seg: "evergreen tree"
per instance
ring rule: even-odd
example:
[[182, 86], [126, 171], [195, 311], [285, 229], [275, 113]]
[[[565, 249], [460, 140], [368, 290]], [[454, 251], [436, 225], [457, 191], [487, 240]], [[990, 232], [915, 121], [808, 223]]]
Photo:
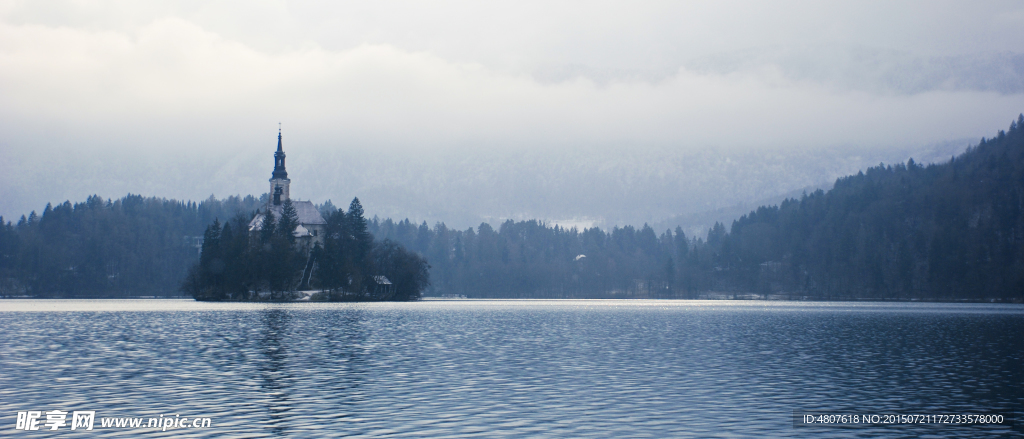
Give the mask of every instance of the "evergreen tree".
[[221, 228], [219, 220], [215, 219], [213, 223], [205, 229], [199, 264], [199, 278], [202, 283], [202, 287], [198, 292], [197, 298], [211, 300], [215, 300], [220, 298], [222, 291], [222, 280], [224, 268], [224, 263], [221, 248]]
[[278, 230], [277, 223], [272, 212], [268, 209], [264, 215], [260, 227], [260, 241], [264, 244], [269, 244]]
[[349, 233], [356, 247], [355, 252], [357, 258], [364, 259], [368, 255], [373, 243], [373, 236], [368, 232], [367, 224], [361, 204], [357, 198], [354, 198], [351, 203], [346, 218]]
[[675, 253], [679, 261], [681, 262], [688, 256], [689, 252], [689, 242], [684, 232], [680, 226], [677, 226], [675, 230], [674, 242], [675, 244]]
[[319, 259], [320, 269], [317, 274], [321, 287], [328, 290], [348, 289], [348, 280], [350, 276], [348, 270], [348, 249], [350, 248], [345, 218], [345, 211], [338, 210], [327, 216], [324, 240], [324, 248]]
[[358, 198], [354, 198], [345, 217], [345, 228], [347, 243], [347, 264], [350, 275], [351, 287], [353, 291], [362, 291], [371, 284], [373, 274], [370, 265], [370, 254], [373, 244], [373, 236], [369, 233], [362, 206]]
[[373, 259], [373, 267], [378, 275], [382, 275], [391, 281], [394, 289], [394, 296], [390, 299], [397, 300], [415, 300], [420, 298], [421, 292], [429, 286], [429, 266], [424, 258], [407, 250], [397, 243], [387, 239], [375, 245], [372, 253]]
[[297, 211], [290, 199], [286, 199], [282, 205], [281, 217], [278, 222], [277, 227], [277, 233], [282, 237], [292, 243], [295, 241], [294, 231], [299, 224]]

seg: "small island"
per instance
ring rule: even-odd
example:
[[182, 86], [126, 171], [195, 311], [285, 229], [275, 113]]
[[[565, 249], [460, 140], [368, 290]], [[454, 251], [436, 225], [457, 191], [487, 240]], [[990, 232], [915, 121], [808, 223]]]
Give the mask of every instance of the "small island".
[[252, 215], [239, 214], [222, 225], [218, 218], [206, 228], [201, 244], [199, 261], [191, 267], [181, 287], [182, 291], [200, 301], [400, 301], [417, 300], [429, 283], [429, 266], [423, 257], [390, 240], [376, 242], [370, 232], [358, 198], [353, 199], [347, 212], [339, 209], [322, 212], [310, 201], [292, 200], [280, 131], [267, 203]]

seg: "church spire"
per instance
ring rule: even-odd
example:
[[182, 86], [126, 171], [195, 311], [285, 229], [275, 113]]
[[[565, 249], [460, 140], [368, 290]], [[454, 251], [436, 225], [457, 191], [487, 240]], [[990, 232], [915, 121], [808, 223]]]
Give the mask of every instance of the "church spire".
[[272, 179], [287, 179], [287, 173], [285, 167], [285, 154], [282, 147], [282, 136], [279, 126], [279, 132], [277, 150], [274, 155], [275, 159], [275, 167], [272, 175]]
[[285, 167], [285, 153], [283, 152], [281, 131], [279, 126], [278, 144], [277, 149], [274, 155], [275, 160], [275, 164], [270, 183], [270, 199], [268, 204], [279, 205], [288, 200], [290, 196], [289, 192], [290, 182]]
[[279, 134], [278, 139], [277, 152], [283, 154], [282, 143], [281, 127], [279, 122]]

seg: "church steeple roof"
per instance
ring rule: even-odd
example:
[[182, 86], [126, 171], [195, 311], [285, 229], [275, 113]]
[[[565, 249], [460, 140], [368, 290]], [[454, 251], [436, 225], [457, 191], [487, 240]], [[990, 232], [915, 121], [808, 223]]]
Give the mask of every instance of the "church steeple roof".
[[272, 175], [272, 179], [288, 179], [285, 167], [285, 154], [282, 147], [282, 135], [279, 127], [279, 132], [277, 150], [274, 155], [275, 159], [275, 166]]

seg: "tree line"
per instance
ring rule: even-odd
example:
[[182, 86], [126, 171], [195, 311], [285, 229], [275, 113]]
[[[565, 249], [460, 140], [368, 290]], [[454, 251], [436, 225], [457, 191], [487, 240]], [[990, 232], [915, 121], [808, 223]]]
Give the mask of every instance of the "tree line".
[[760, 207], [727, 226], [716, 222], [704, 239], [687, 237], [680, 228], [658, 233], [650, 227], [616, 227], [607, 232], [594, 228], [580, 231], [531, 221], [506, 221], [496, 230], [484, 222], [477, 229], [453, 230], [440, 223], [434, 226], [387, 219], [370, 223], [374, 235], [396, 240], [430, 259], [436, 294], [460, 294], [472, 297], [657, 297], [694, 298], [708, 293], [832, 299], [917, 299], [1024, 300], [1024, 114], [993, 138], [985, 139], [946, 163], [921, 166], [911, 159], [905, 164], [879, 165], [852, 176], [838, 179], [832, 191], [819, 191], [772, 206]]
[[[8, 296], [69, 297], [114, 297], [174, 294], [197, 261], [213, 294], [231, 296], [244, 288], [284, 291], [293, 284], [347, 293], [372, 291], [372, 275], [393, 272], [392, 282], [422, 287], [427, 295], [458, 294], [473, 297], [648, 297], [697, 298], [710, 293], [836, 299], [921, 299], [1024, 300], [1024, 114], [992, 138], [984, 139], [947, 163], [923, 166], [915, 163], [876, 166], [858, 174], [838, 179], [833, 188], [757, 209], [727, 225], [716, 223], [705, 237], [687, 237], [680, 228], [658, 232], [648, 226], [577, 230], [531, 221], [506, 221], [496, 228], [486, 223], [464, 230], [402, 220], [364, 219], [361, 207], [350, 204], [347, 214], [327, 202], [319, 208], [328, 222], [328, 236], [319, 252], [316, 274], [306, 271], [307, 258], [266, 253], [288, 248], [286, 234], [258, 236], [259, 248], [246, 243], [248, 220], [267, 200], [246, 196], [193, 203], [131, 195], [113, 201], [94, 196], [79, 204], [67, 202], [13, 222], [0, 220], [0, 294]], [[198, 242], [204, 242], [203, 254], [244, 255], [243, 259], [221, 257], [223, 272], [212, 255], [200, 261]], [[417, 257], [430, 271], [413, 269]], [[291, 260], [269, 268], [267, 260]], [[243, 260], [244, 270], [226, 267]]]
[[312, 300], [416, 300], [429, 284], [429, 266], [424, 258], [387, 239], [377, 242], [369, 231], [361, 204], [356, 197], [347, 211], [331, 209], [325, 213], [327, 223], [322, 246], [319, 241], [311, 246], [298, 242], [293, 232], [299, 224], [297, 213], [290, 199], [285, 201], [280, 215], [264, 214], [257, 233], [250, 233], [249, 226], [252, 215], [239, 214], [222, 226], [217, 218], [205, 231], [199, 261], [191, 267], [182, 284], [182, 290], [199, 300], [292, 300], [297, 290], [319, 290]]
[[199, 203], [172, 200], [130, 194], [118, 200], [105, 199], [95, 195], [80, 203], [65, 202], [54, 206], [47, 204], [41, 215], [33, 212], [14, 223], [0, 219], [0, 296], [64, 297], [125, 297], [178, 295], [177, 286], [185, 276], [190, 265], [198, 258], [200, 237], [204, 228], [217, 217], [227, 213], [254, 209], [260, 202], [253, 197], [229, 197], [223, 200], [210, 199]]

